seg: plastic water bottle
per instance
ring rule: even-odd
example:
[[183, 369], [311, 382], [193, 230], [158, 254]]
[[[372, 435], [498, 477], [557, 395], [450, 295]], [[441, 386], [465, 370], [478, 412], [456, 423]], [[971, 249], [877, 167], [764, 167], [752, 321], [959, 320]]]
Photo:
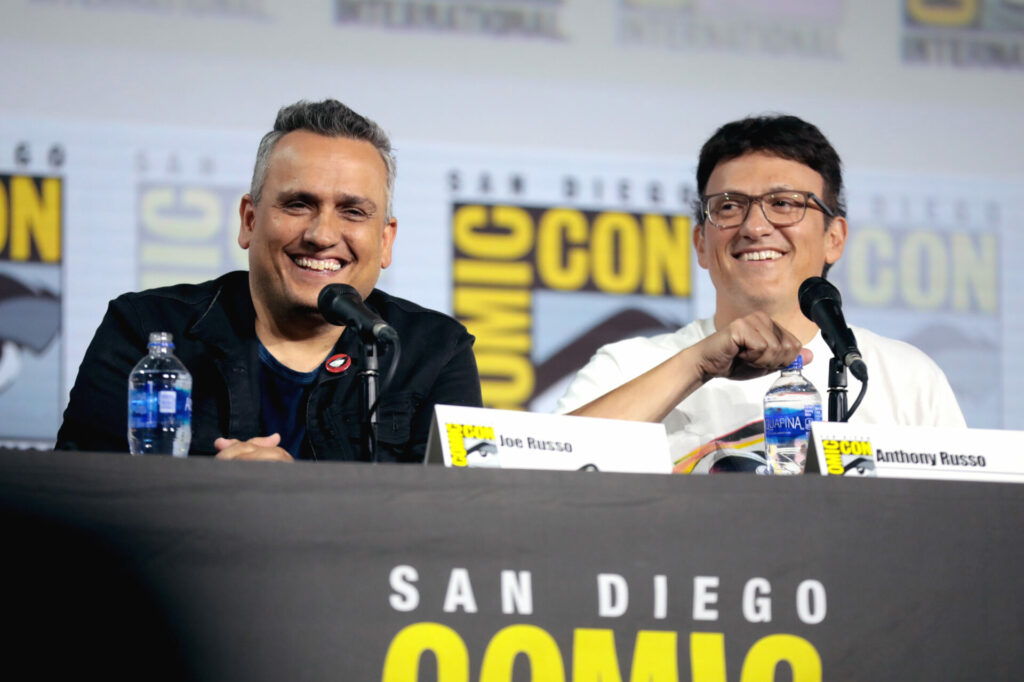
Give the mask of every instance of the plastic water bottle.
[[809, 444], [811, 421], [822, 421], [822, 404], [820, 395], [812, 383], [801, 374], [803, 363], [801, 356], [797, 356], [793, 363], [783, 370], [780, 376], [767, 392], [764, 399], [764, 414], [765, 436], [769, 472], [776, 474], [803, 474]]
[[159, 454], [187, 457], [191, 439], [191, 401], [192, 379], [191, 374], [173, 353], [172, 334], [165, 332], [150, 333], [147, 355], [134, 368], [129, 376], [128, 438], [131, 454]]

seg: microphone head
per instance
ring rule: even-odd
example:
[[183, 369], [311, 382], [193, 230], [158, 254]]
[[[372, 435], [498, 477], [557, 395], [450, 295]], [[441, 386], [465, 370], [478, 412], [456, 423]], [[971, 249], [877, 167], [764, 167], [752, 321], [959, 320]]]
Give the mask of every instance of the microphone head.
[[350, 327], [366, 341], [378, 340], [395, 344], [399, 338], [397, 332], [391, 327], [375, 312], [366, 305], [362, 297], [353, 286], [343, 283], [334, 283], [324, 286], [318, 297], [318, 310], [327, 322], [334, 325]]
[[348, 325], [350, 321], [348, 313], [353, 308], [353, 304], [362, 306], [362, 299], [358, 292], [351, 285], [343, 283], [333, 283], [324, 286], [318, 296], [318, 310], [328, 323], [343, 326]]
[[834, 285], [822, 277], [815, 276], [807, 279], [800, 285], [798, 292], [798, 298], [801, 310], [808, 319], [815, 321], [811, 312], [816, 303], [825, 300], [832, 300], [837, 307], [841, 307], [842, 301], [840, 293]]
[[318, 308], [322, 314], [326, 314], [332, 310], [338, 300], [346, 300], [362, 303], [362, 298], [358, 292], [351, 285], [344, 283], [333, 283], [324, 286], [318, 296]]
[[335, 300], [340, 297], [354, 297], [358, 302], [363, 300], [357, 291], [351, 285], [343, 283], [333, 283], [324, 286], [318, 296], [318, 309], [323, 313], [328, 306]]

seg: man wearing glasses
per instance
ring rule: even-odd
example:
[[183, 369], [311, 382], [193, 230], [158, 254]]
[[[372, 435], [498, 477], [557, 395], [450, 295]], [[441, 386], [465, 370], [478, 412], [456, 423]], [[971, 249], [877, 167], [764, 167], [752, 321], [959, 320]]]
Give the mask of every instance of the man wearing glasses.
[[[825, 397], [830, 352], [816, 325], [801, 313], [797, 289], [806, 278], [824, 275], [842, 254], [848, 233], [843, 196], [841, 162], [834, 148], [815, 126], [791, 115], [748, 118], [724, 125], [701, 148], [696, 184], [701, 197], [693, 239], [700, 266], [708, 270], [717, 294], [714, 318], [694, 321], [671, 335], [629, 339], [604, 346], [576, 376], [556, 411], [589, 416], [665, 422], [677, 470], [690, 471], [705, 454], [718, 447], [763, 449], [762, 398], [779, 371], [801, 354], [808, 365], [803, 372]], [[874, 379], [852, 421], [865, 423], [962, 426], [966, 424], [946, 377], [932, 360], [912, 346], [854, 327], [859, 348]], [[860, 393], [860, 381], [848, 377], [850, 396]]]

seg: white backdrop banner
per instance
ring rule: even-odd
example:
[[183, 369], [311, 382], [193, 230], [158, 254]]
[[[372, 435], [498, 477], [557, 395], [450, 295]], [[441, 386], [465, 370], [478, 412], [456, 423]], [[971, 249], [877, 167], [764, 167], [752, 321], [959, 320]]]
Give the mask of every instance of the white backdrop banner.
[[[399, 171], [396, 205], [399, 227], [394, 263], [379, 282], [380, 288], [456, 316], [477, 336], [476, 348], [487, 406], [549, 411], [571, 377], [599, 345], [624, 336], [662, 332], [713, 313], [714, 293], [691, 248], [692, 158], [649, 158], [579, 152], [464, 148], [397, 140]], [[0, 264], [0, 439], [51, 445], [81, 357], [111, 298], [123, 292], [182, 281], [201, 281], [246, 265], [246, 254], [236, 245], [238, 199], [248, 188], [259, 133], [0, 118]], [[1015, 184], [973, 177], [903, 175], [856, 170], [847, 174], [851, 234], [844, 257], [831, 276], [843, 293], [847, 321], [920, 346], [944, 368], [972, 427], [1023, 428], [1024, 421], [1010, 393], [1022, 376], [1011, 359], [1021, 353], [1023, 280], [1008, 264], [1024, 252], [1023, 239], [1008, 228], [1023, 222]]]

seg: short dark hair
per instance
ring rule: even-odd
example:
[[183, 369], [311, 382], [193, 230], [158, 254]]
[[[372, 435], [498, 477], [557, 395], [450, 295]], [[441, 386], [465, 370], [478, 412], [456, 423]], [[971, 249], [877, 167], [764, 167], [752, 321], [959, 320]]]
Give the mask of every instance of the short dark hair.
[[[840, 157], [829, 141], [816, 126], [792, 115], [768, 115], [747, 118], [722, 125], [701, 148], [696, 176], [698, 193], [703, 197], [710, 176], [718, 164], [753, 152], [762, 152], [801, 163], [818, 172], [824, 179], [823, 201], [838, 216], [846, 216], [846, 210]], [[697, 223], [703, 226], [705, 217], [698, 207], [696, 213]]]
[[396, 165], [389, 138], [382, 128], [375, 122], [359, 114], [335, 99], [327, 99], [321, 102], [300, 101], [279, 110], [273, 129], [264, 136], [259, 144], [250, 191], [254, 203], [259, 203], [268, 170], [271, 153], [279, 140], [287, 133], [297, 130], [304, 130], [329, 137], [340, 137], [369, 142], [377, 149], [385, 166], [387, 175], [387, 219], [392, 216], [392, 201], [396, 170]]

